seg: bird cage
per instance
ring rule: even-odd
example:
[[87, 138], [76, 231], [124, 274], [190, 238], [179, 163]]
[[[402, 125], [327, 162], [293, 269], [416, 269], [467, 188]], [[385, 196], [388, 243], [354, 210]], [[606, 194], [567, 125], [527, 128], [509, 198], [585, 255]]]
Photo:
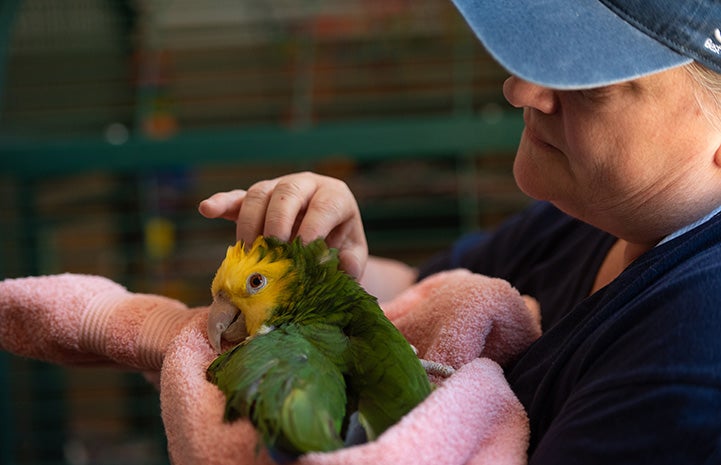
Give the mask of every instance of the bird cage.
[[[135, 291], [162, 294], [195, 306], [208, 305], [210, 280], [228, 244], [235, 240], [233, 226], [225, 221], [210, 221], [197, 215], [197, 203], [214, 192], [245, 187], [257, 181], [300, 170], [312, 170], [344, 179], [356, 194], [365, 223], [371, 253], [416, 264], [470, 230], [493, 225], [528, 203], [513, 182], [510, 166], [522, 123], [519, 113], [504, 103], [500, 88], [507, 74], [490, 59], [449, 1], [285, 0], [4, 0], [0, 5], [0, 185], [0, 278], [69, 272], [103, 275]], [[140, 374], [108, 369], [61, 367], [0, 354], [0, 437], [0, 463], [56, 464], [168, 463], [156, 391]]]

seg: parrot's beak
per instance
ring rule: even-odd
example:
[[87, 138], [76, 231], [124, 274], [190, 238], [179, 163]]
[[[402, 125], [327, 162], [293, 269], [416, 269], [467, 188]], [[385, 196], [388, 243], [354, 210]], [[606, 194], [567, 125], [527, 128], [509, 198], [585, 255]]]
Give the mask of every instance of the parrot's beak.
[[248, 335], [245, 324], [245, 319], [241, 312], [236, 306], [232, 304], [227, 296], [221, 292], [216, 295], [210, 307], [207, 330], [210, 343], [217, 353], [221, 353], [221, 338], [231, 342], [239, 342], [245, 339]]

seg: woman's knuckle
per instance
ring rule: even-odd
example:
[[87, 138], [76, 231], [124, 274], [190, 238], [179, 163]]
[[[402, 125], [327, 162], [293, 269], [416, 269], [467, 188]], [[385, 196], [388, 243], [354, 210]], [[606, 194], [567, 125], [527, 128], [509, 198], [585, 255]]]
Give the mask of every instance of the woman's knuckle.
[[264, 182], [260, 182], [255, 184], [249, 188], [246, 194], [245, 202], [256, 203], [264, 203], [272, 191], [272, 190], [269, 184]]

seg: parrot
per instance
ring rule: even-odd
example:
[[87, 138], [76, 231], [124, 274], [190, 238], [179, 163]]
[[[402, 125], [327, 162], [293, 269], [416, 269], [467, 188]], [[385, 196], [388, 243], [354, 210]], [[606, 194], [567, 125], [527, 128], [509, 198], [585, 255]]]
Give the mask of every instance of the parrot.
[[[328, 247], [322, 237], [304, 245], [300, 238], [288, 241], [261, 235], [247, 248], [242, 240], [230, 246], [212, 281], [211, 290], [213, 299], [208, 316], [208, 339], [218, 355], [207, 368], [206, 377], [226, 395], [224, 422], [245, 418], [251, 421], [272, 457], [291, 460], [310, 451], [328, 452], [344, 447], [354, 424], [360, 424], [367, 440], [375, 439], [427, 397], [432, 389], [428, 376], [412, 346], [384, 314], [375, 297], [365, 291], [355, 279], [340, 269], [337, 249]], [[235, 345], [221, 354], [222, 338]], [[350, 421], [353, 414], [358, 422]]]

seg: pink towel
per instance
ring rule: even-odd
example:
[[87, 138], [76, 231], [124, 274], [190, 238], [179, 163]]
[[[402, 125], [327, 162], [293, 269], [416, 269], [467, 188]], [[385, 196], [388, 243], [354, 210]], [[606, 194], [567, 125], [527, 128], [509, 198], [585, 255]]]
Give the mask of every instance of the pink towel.
[[[223, 422], [224, 394], [205, 380], [205, 369], [216, 355], [210, 347], [205, 330], [208, 309], [188, 309], [179, 302], [159, 296], [132, 293], [100, 276], [66, 275], [25, 278], [0, 282], [0, 348], [21, 355], [64, 364], [113, 364], [145, 371], [160, 369], [160, 397], [170, 456], [174, 465], [272, 463], [264, 449], [257, 447], [258, 438], [251, 424], [244, 420], [229, 424]], [[375, 441], [329, 453], [310, 453], [298, 459], [299, 464], [492, 464], [525, 464], [529, 432], [526, 414], [508, 386], [500, 365], [514, 358], [541, 334], [537, 309], [532, 300], [525, 301], [507, 282], [458, 270], [431, 276], [384, 306], [384, 310], [424, 358], [453, 366], [457, 371], [447, 379], [435, 379], [439, 386], [430, 397]]]
[[160, 370], [166, 346], [193, 314], [182, 303], [162, 296], [131, 293], [121, 286], [103, 277], [85, 275], [63, 274], [59, 275], [5, 280], [0, 283], [0, 348], [24, 356], [62, 364], [110, 364], [142, 370]]

